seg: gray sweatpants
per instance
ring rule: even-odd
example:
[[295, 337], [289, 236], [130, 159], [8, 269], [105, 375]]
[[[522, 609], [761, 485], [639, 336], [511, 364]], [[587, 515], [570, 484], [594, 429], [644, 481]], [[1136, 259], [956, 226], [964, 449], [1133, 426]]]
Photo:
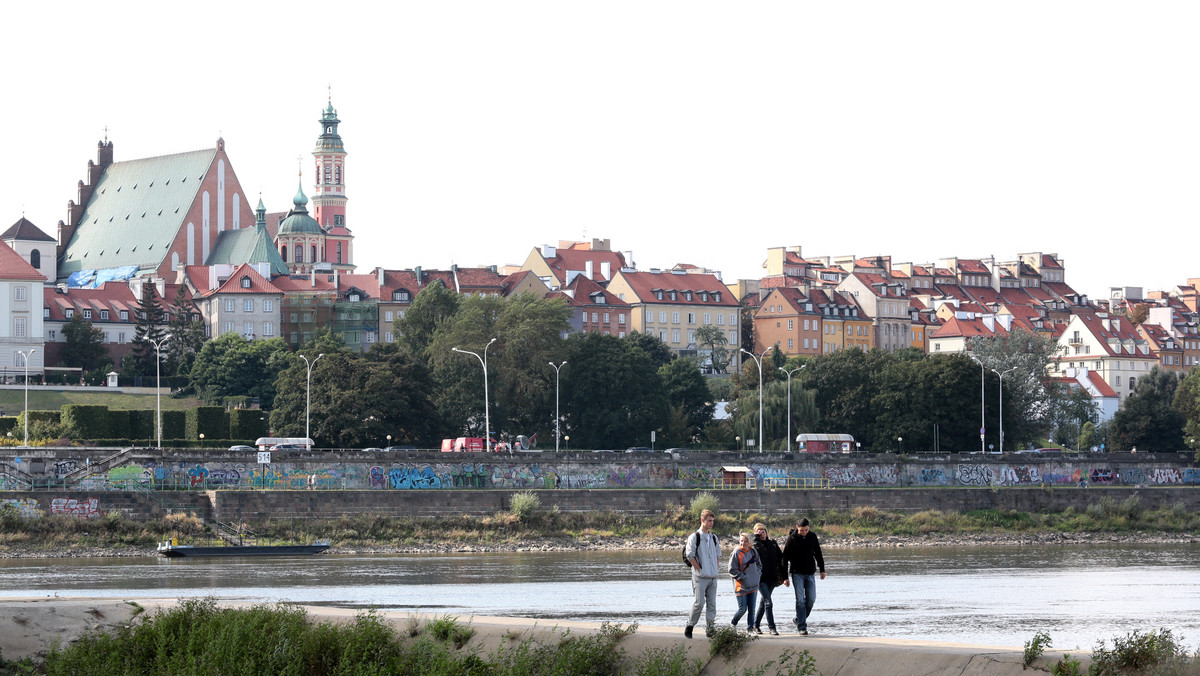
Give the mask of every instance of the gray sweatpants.
[[716, 602], [718, 582], [718, 578], [708, 578], [692, 576], [692, 581], [694, 593], [694, 600], [688, 626], [695, 626], [699, 619], [702, 608], [706, 611], [706, 628], [711, 629], [715, 627], [716, 613]]

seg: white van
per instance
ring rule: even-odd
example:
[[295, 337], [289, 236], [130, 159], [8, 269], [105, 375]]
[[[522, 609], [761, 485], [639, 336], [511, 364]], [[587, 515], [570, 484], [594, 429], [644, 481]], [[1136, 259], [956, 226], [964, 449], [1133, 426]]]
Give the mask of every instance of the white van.
[[311, 450], [314, 442], [309, 438], [284, 438], [265, 437], [256, 439], [255, 444], [259, 451], [278, 450]]

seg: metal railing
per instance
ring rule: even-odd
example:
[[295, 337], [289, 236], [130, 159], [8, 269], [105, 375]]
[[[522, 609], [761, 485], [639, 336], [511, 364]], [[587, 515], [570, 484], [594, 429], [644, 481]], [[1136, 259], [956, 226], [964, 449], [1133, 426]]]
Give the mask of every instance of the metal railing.
[[[817, 489], [825, 489], [831, 486], [828, 478], [801, 478], [779, 477], [768, 477], [761, 480], [762, 487], [766, 489], [787, 489], [794, 490]], [[753, 490], [758, 488], [759, 480], [751, 477], [743, 478], [712, 479], [711, 488], [718, 490]]]

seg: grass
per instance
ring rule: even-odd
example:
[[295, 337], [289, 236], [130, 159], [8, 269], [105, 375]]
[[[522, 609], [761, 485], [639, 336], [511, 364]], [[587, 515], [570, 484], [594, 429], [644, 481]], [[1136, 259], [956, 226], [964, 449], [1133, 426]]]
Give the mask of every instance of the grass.
[[[29, 409], [34, 410], [58, 410], [64, 405], [70, 404], [107, 406], [111, 409], [147, 409], [152, 410], [156, 408], [156, 396], [152, 394], [135, 394], [87, 391], [43, 391], [31, 386], [29, 393]], [[17, 416], [24, 408], [25, 388], [0, 389], [0, 408], [9, 416]], [[164, 395], [161, 400], [163, 410], [187, 410], [203, 405], [199, 399], [191, 398], [177, 398]]]

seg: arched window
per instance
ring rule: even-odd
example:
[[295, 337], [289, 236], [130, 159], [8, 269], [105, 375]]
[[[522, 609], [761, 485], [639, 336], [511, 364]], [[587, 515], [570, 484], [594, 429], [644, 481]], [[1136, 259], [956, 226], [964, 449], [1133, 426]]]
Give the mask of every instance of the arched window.
[[341, 183], [341, 166], [336, 166], [334, 170], [334, 183]]
[[286, 245], [282, 245], [280, 249], [280, 254], [282, 259], [286, 264], [287, 260], [287, 249]]
[[313, 262], [318, 262], [317, 251], [317, 246], [312, 244], [311, 251], [312, 256], [310, 260]]
[[295, 255], [294, 256], [294, 263], [303, 263], [303, 248], [301, 244], [296, 244], [294, 248]]
[[30, 265], [35, 268], [40, 269], [40, 261], [41, 255], [39, 249], [33, 249], [30, 254]]

